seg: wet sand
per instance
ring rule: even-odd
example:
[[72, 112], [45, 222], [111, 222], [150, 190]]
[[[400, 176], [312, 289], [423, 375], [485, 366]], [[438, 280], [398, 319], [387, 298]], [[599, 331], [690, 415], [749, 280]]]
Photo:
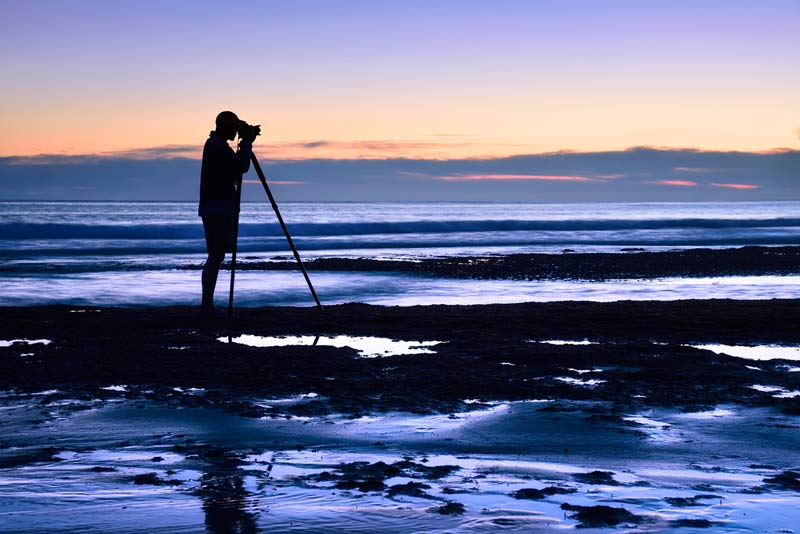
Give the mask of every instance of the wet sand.
[[[139, 309], [47, 307], [0, 308], [0, 408], [3, 414], [0, 444], [0, 532], [134, 532], [140, 530], [175, 532], [365, 532], [535, 530], [544, 532], [569, 527], [728, 532], [796, 526], [800, 460], [797, 449], [800, 426], [800, 363], [790, 359], [748, 360], [687, 345], [800, 344], [800, 300], [747, 301], [705, 300], [662, 302], [564, 302], [502, 305], [387, 307], [350, 304], [325, 308], [258, 308], [237, 310], [236, 321], [204, 319], [186, 307]], [[266, 341], [258, 336], [303, 336], [301, 346], [252, 346]], [[339, 343], [339, 336], [379, 337], [410, 342], [394, 356], [380, 352], [403, 344], [363, 339]]]
[[[125, 383], [157, 397], [162, 388], [202, 387], [210, 393], [192, 397], [192, 404], [231, 405], [248, 396], [285, 396], [314, 391], [326, 400], [314, 404], [314, 415], [396, 410], [426, 413], [464, 409], [463, 399], [520, 400], [535, 398], [611, 401], [625, 406], [640, 405], [692, 407], [734, 402], [750, 406], [770, 406], [797, 412], [799, 398], [781, 398], [750, 388], [756, 378], [745, 360], [686, 346], [705, 343], [750, 344], [800, 344], [800, 300], [747, 301], [699, 301], [590, 303], [574, 302], [500, 305], [389, 307], [349, 304], [325, 308], [268, 308], [238, 309], [236, 321], [202, 319], [193, 308], [123, 309], [94, 309], [58, 307], [0, 309], [0, 340], [48, 338], [52, 343], [35, 345], [16, 343], [0, 348], [0, 388], [28, 391], [55, 388], [81, 389]], [[386, 338], [436, 342], [434, 354], [406, 354], [383, 358], [361, 358], [353, 347], [309, 346], [259, 347], [223, 342], [242, 334], [266, 336], [307, 335], [381, 336]], [[790, 391], [800, 389], [800, 374], [784, 372], [779, 360], [761, 366], [756, 383], [775, 385]], [[578, 387], [574, 381], [587, 378], [574, 370], [599, 369], [591, 378], [604, 381], [595, 387]], [[536, 342], [554, 339], [595, 341], [594, 345], [556, 345]], [[240, 411], [246, 415], [263, 415], [265, 411], [249, 407]]]
[[[130, 398], [121, 391], [102, 400], [71, 400], [58, 391], [25, 397], [5, 395], [0, 401], [3, 412], [4, 447], [0, 452], [0, 530], [12, 532], [246, 532], [489, 532], [493, 531], [548, 532], [577, 527], [662, 532], [696, 532], [699, 527], [714, 532], [787, 531], [798, 522], [797, 419], [768, 408], [720, 407], [712, 411], [690, 413], [666, 408], [621, 414], [610, 403], [541, 401], [502, 403], [467, 413], [421, 416], [393, 413], [354, 419], [337, 415], [309, 418], [245, 418], [219, 410], [173, 406]], [[70, 404], [84, 407], [76, 412], [67, 408]]]

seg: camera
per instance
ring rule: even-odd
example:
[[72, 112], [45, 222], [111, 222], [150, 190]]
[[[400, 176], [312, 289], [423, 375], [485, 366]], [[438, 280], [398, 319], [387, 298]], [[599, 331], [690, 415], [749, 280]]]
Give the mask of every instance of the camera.
[[249, 139], [254, 140], [261, 133], [261, 129], [260, 125], [251, 125], [242, 120], [240, 120], [237, 127], [237, 133], [241, 139]]

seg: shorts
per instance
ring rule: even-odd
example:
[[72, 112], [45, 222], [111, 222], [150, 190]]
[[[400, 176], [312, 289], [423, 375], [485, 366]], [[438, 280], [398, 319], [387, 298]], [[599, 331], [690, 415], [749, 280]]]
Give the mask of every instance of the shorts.
[[220, 215], [211, 215], [202, 217], [206, 243], [207, 251], [209, 255], [218, 254], [224, 254], [227, 252], [233, 252], [234, 238], [234, 220], [232, 216]]

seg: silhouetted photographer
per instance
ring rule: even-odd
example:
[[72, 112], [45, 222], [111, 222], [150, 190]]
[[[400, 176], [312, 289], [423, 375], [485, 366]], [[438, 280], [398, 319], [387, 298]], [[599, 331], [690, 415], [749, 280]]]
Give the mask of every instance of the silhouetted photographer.
[[[252, 126], [241, 120], [232, 111], [222, 111], [216, 118], [216, 129], [211, 131], [203, 151], [198, 214], [202, 217], [208, 256], [202, 271], [202, 311], [211, 315], [224, 315], [224, 311], [214, 308], [214, 293], [220, 268], [226, 253], [234, 251], [241, 192], [242, 176], [249, 170], [253, 142], [260, 133], [260, 126]], [[238, 146], [236, 152], [227, 144], [239, 134]]]

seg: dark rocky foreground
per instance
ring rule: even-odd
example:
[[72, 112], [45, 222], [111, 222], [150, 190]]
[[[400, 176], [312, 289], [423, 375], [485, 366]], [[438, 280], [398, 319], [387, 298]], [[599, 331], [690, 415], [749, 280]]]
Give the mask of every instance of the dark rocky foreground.
[[[627, 279], [648, 279], [664, 277], [702, 277], [772, 275], [789, 275], [800, 274], [800, 247], [793, 246], [775, 247], [748, 246], [739, 248], [713, 249], [696, 249], [652, 252], [639, 248], [624, 249], [614, 253], [585, 253], [567, 249], [561, 254], [513, 254], [492, 256], [448, 257], [417, 260], [380, 260], [365, 258], [321, 258], [305, 262], [307, 269], [323, 271], [382, 271], [415, 273], [421, 275], [457, 278], [534, 280], [561, 279], [592, 280]], [[292, 270], [298, 268], [293, 261], [256, 261], [245, 255], [236, 266], [239, 270]], [[181, 267], [199, 270], [199, 265]]]
[[[308, 415], [395, 410], [448, 412], [464, 408], [464, 399], [501, 400], [544, 398], [611, 401], [632, 408], [643, 405], [695, 408], [724, 403], [777, 407], [789, 414], [800, 413], [800, 398], [780, 398], [748, 387], [754, 384], [778, 385], [792, 391], [800, 388], [800, 373], [787, 371], [789, 362], [777, 360], [754, 362], [684, 346], [688, 343], [718, 342], [730, 344], [800, 343], [800, 300], [746, 301], [698, 300], [665, 302], [567, 302], [500, 305], [388, 307], [349, 304], [325, 308], [278, 308], [238, 309], [236, 321], [200, 318], [194, 308], [96, 309], [61, 307], [0, 308], [0, 340], [50, 338], [50, 345], [16, 343], [0, 348], [0, 389], [33, 390], [60, 389], [95, 397], [104, 394], [101, 386], [128, 384], [128, 394], [193, 405], [225, 407], [246, 415], [268, 415], [276, 408], [260, 407], [247, 400], [317, 392], [319, 401], [288, 407], [289, 413]], [[217, 341], [219, 337], [241, 333], [267, 335], [367, 335], [409, 340], [437, 340], [436, 353], [361, 359], [353, 349], [315, 346], [261, 348]], [[529, 342], [535, 340], [589, 338], [600, 345], [555, 345]], [[594, 386], [566, 382], [557, 378], [605, 380]], [[203, 394], [179, 395], [172, 388], [205, 388]]]

